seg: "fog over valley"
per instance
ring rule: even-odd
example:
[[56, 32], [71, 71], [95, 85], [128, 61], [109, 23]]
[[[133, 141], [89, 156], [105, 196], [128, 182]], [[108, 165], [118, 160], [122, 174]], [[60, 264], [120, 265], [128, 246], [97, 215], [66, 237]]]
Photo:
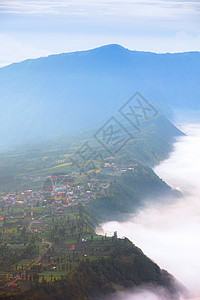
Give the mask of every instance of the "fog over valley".
[[[200, 124], [185, 124], [179, 127], [188, 135], [179, 138], [174, 145], [174, 150], [171, 154], [168, 159], [160, 163], [154, 170], [164, 181], [174, 188], [178, 189], [183, 193], [183, 197], [170, 204], [165, 204], [165, 199], [162, 199], [162, 204], [156, 205], [146, 205], [146, 207], [130, 217], [128, 221], [123, 223], [115, 222], [111, 222], [103, 224], [103, 231], [109, 234], [116, 230], [120, 237], [126, 236], [139, 247], [153, 260], [162, 268], [173, 274], [179, 281], [185, 285], [192, 294], [193, 299], [200, 299], [200, 279], [199, 275], [200, 263], [199, 257], [200, 249], [200, 186], [200, 158], [199, 154], [200, 144]], [[157, 292], [153, 293], [146, 291], [147, 298], [144, 297], [143, 291], [136, 294], [129, 293], [126, 299], [138, 299], [169, 299], [165, 296], [160, 296]], [[119, 295], [119, 299], [125, 299], [124, 297]]]

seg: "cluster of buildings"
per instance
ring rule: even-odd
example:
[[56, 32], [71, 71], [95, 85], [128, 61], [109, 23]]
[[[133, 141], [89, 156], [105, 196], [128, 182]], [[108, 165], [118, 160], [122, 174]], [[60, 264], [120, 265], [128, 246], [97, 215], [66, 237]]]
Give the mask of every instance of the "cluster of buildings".
[[44, 181], [43, 187], [40, 191], [27, 190], [20, 192], [6, 194], [8, 195], [1, 196], [0, 201], [4, 206], [16, 205], [22, 206], [25, 204], [33, 206], [61, 205], [68, 206], [73, 202], [78, 203], [78, 202], [85, 203], [98, 195], [103, 195], [105, 196], [112, 180], [113, 175], [121, 174], [130, 169], [134, 169], [135, 165], [125, 166], [127, 167], [122, 167], [114, 162], [106, 162], [103, 168], [102, 172], [98, 173], [99, 174], [92, 173], [87, 177], [79, 178], [82, 176], [76, 175], [57, 175], [59, 176], [52, 175], [47, 177]]

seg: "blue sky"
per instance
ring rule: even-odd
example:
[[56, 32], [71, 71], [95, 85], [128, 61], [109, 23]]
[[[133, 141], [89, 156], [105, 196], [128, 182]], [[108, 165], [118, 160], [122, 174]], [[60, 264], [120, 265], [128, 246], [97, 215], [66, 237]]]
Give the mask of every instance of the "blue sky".
[[29, 1], [21, 0], [0, 0], [0, 66], [28, 58], [44, 56], [48, 55], [52, 53], [57, 53], [88, 49], [107, 44], [116, 43], [133, 50], [138, 50], [158, 52], [178, 52], [200, 50], [200, 1], [160, 0], [74, 0], [67, 1], [65, 0], [33, 0]]

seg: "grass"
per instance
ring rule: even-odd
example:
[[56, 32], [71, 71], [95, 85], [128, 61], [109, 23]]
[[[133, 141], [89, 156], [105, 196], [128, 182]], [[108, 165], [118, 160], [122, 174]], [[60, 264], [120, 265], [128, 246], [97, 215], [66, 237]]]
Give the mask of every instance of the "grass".
[[51, 281], [51, 274], [52, 276], [52, 281], [55, 279], [53, 278], [57, 279], [61, 279], [62, 276], [64, 276], [68, 275], [71, 271], [67, 270], [52, 270], [50, 271], [44, 271], [40, 273], [39, 272], [40, 277], [39, 281], [42, 282], [42, 276], [44, 276], [44, 279], [48, 280], [46, 281]]

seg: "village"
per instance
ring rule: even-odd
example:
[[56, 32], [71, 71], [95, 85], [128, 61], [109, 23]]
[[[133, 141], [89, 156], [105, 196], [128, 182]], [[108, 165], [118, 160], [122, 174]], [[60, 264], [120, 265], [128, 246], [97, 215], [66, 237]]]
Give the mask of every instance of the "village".
[[92, 199], [99, 196], [106, 196], [112, 181], [129, 169], [134, 169], [135, 165], [122, 167], [112, 162], [105, 164], [102, 170], [93, 171], [86, 174], [51, 175], [44, 178], [43, 186], [41, 190], [36, 190], [28, 189], [24, 191], [14, 193], [13, 191], [5, 195], [1, 195], [0, 202], [0, 239], [1, 243], [0, 252], [0, 282], [2, 293], [13, 292], [30, 287], [30, 283], [36, 281], [43, 282], [57, 280], [68, 274], [83, 259], [89, 259], [108, 254], [116, 236], [116, 233], [110, 236], [99, 236], [94, 232], [95, 225], [91, 219], [84, 211], [85, 204]]
[[[111, 182], [115, 176], [119, 176], [125, 172], [129, 169], [133, 169], [138, 164], [133, 164], [125, 167], [121, 167], [113, 162], [111, 163], [105, 163], [103, 168], [95, 170], [90, 171], [85, 174], [81, 175], [76, 173], [71, 175], [50, 175], [43, 179], [43, 186], [41, 190], [34, 190], [28, 189], [24, 191], [14, 193], [13, 191], [3, 196], [1, 192], [0, 203], [2, 208], [18, 206], [19, 207], [24, 205], [32, 207], [32, 213], [31, 218], [33, 218], [33, 207], [36, 206], [51, 207], [52, 205], [55, 207], [64, 206], [68, 206], [79, 203], [85, 204], [89, 200], [99, 195], [105, 196], [106, 192], [109, 187]], [[5, 218], [0, 215], [0, 219], [1, 221]], [[37, 180], [37, 178], [32, 178], [33, 181]], [[12, 215], [9, 217], [12, 218]]]

